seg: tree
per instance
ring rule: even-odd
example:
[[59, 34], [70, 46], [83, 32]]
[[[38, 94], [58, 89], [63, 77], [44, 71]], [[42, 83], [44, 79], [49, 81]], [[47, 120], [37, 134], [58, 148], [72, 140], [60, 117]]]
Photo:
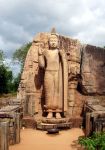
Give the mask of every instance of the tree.
[[13, 79], [13, 74], [9, 67], [4, 63], [4, 54], [2, 50], [0, 50], [0, 94], [6, 93], [10, 93], [17, 90], [14, 90], [17, 88], [14, 88], [14, 82], [12, 82], [16, 79], [14, 77]]
[[12, 87], [14, 91], [17, 91], [18, 87], [20, 81], [21, 73], [23, 69], [24, 64], [27, 53], [32, 44], [32, 42], [28, 42], [30, 43], [27, 43], [18, 49], [13, 53], [13, 61], [18, 61], [20, 63], [21, 67], [21, 71], [17, 76], [17, 77], [13, 79], [13, 83]]
[[3, 64], [1, 65], [0, 66], [0, 92], [1, 94], [5, 93], [9, 93], [11, 90], [11, 85], [13, 77], [13, 75], [11, 69], [10, 71], [8, 67]]
[[4, 58], [4, 54], [2, 50], [0, 50], [0, 64], [3, 64]]
[[13, 87], [12, 91], [16, 92], [18, 88], [21, 76], [21, 73], [20, 73], [17, 75], [18, 76], [13, 79], [13, 82], [12, 89]]
[[32, 42], [30, 42], [26, 44], [21, 47], [14, 52], [13, 56], [13, 60], [16, 60], [20, 63], [21, 67], [21, 71], [22, 71], [24, 64], [27, 53], [32, 44]]

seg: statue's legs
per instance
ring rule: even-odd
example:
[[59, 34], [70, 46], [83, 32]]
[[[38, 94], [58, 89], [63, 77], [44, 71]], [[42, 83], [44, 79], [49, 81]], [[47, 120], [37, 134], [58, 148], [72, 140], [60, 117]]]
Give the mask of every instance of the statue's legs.
[[44, 82], [45, 94], [45, 99], [46, 111], [48, 112], [52, 112], [53, 99], [54, 87], [53, 77], [51, 73], [49, 72], [51, 71], [46, 71], [45, 74]]
[[61, 118], [61, 116], [60, 112], [62, 112], [62, 110], [59, 96], [59, 75], [57, 71], [54, 75], [54, 103], [55, 107], [56, 117], [57, 119]]
[[60, 111], [59, 108], [59, 84], [58, 71], [55, 71], [53, 74], [53, 82], [54, 86], [53, 93], [53, 106], [54, 112], [59, 112]]
[[45, 94], [46, 110], [48, 112], [57, 112], [57, 114], [62, 111], [60, 107], [59, 96], [59, 80], [58, 71], [46, 71], [45, 74], [44, 82], [45, 90]]

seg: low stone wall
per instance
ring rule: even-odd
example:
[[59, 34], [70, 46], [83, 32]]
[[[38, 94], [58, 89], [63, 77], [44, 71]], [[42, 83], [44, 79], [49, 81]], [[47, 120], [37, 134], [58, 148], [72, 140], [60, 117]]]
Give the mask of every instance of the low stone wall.
[[8, 150], [9, 148], [9, 121], [5, 121], [7, 120], [3, 121], [0, 121], [0, 150]]
[[85, 106], [84, 111], [85, 116], [84, 114], [85, 126], [85, 135], [88, 136], [90, 135], [94, 132], [101, 132], [105, 131], [105, 106], [104, 108], [101, 104], [100, 106], [99, 100], [93, 99], [94, 100], [90, 99], [86, 102]]
[[0, 144], [1, 148], [0, 146], [1, 149], [0, 150], [8, 150], [9, 145], [12, 145], [20, 143], [20, 135], [21, 121], [22, 117], [21, 106], [17, 105], [18, 106], [14, 105], [16, 106], [6, 106], [0, 109], [0, 138], [1, 142], [0, 140], [1, 146]]

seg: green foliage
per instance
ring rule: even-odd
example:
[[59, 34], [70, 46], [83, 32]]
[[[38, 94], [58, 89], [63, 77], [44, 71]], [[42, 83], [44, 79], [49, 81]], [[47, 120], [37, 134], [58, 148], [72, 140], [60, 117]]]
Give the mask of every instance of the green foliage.
[[4, 62], [4, 54], [2, 50], [0, 50], [0, 94], [4, 93], [8, 93], [10, 90], [10, 85], [12, 81], [13, 75], [12, 76], [12, 71], [10, 70], [9, 69], [4, 63], [3, 60]]
[[86, 150], [105, 150], [105, 132], [101, 132], [99, 133], [92, 133], [94, 134], [90, 137], [83, 137], [79, 138], [79, 144], [83, 146]]
[[18, 77], [13, 77], [13, 74], [9, 67], [4, 63], [4, 55], [3, 51], [0, 50], [0, 94], [4, 94], [7, 93], [5, 94], [9, 93], [13, 93], [17, 91], [20, 80], [21, 73], [20, 75], [20, 73], [16, 76]]
[[21, 73], [20, 73], [17, 75], [18, 76], [13, 79], [12, 90], [14, 92], [16, 92], [18, 88], [21, 76]]
[[12, 91], [15, 91], [13, 92], [17, 91], [20, 80], [21, 74], [24, 64], [27, 53], [32, 44], [32, 42], [30, 42], [26, 44], [21, 47], [14, 52], [13, 57], [13, 61], [18, 61], [19, 62], [21, 66], [21, 70], [19, 74], [18, 74], [16, 78], [13, 79], [12, 87]]
[[29, 49], [32, 44], [31, 42], [30, 42], [26, 44], [21, 47], [14, 52], [13, 56], [13, 60], [17, 60], [21, 65], [21, 69], [22, 69], [24, 64], [27, 53]]
[[3, 63], [1, 66], [0, 64], [0, 91], [1, 95], [3, 93], [8, 93], [11, 89], [10, 90], [10, 85], [12, 81], [13, 75], [12, 76], [12, 71], [8, 69], [10, 68], [6, 67]]
[[3, 64], [1, 65], [0, 66], [0, 94], [2, 94], [7, 93], [5, 94], [10, 93], [12, 93], [17, 91], [20, 80], [21, 73], [20, 75], [20, 73], [16, 76], [18, 77], [13, 77], [12, 71], [7, 67]]
[[[10, 68], [6, 66], [3, 61], [4, 61], [4, 54], [2, 50], [0, 50], [0, 94], [15, 92], [17, 91], [20, 80], [21, 74], [21, 72], [17, 75], [17, 77], [13, 77], [12, 71], [9, 69]], [[17, 60], [21, 65], [21, 70], [22, 71], [24, 63], [27, 53], [29, 49], [32, 44], [31, 42], [30, 42], [17, 49], [13, 55], [13, 60]]]
[[4, 54], [2, 50], [0, 50], [0, 64], [3, 64], [4, 56]]

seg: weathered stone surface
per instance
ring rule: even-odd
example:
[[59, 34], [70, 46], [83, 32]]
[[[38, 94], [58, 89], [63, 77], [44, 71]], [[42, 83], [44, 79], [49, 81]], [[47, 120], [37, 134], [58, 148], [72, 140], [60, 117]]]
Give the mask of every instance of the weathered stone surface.
[[85, 94], [105, 94], [105, 83], [104, 85], [105, 81], [105, 49], [89, 45], [86, 45], [83, 50], [82, 55], [82, 61], [81, 70], [82, 84], [81, 82], [82, 88], [82, 92]]
[[[2, 142], [3, 146], [8, 146], [4, 144], [7, 144], [5, 143], [9, 144], [7, 143], [6, 139], [8, 139], [10, 145], [17, 144], [20, 142], [20, 131], [21, 123], [21, 119], [23, 116], [23, 112], [22, 114], [23, 108], [22, 110], [21, 106], [14, 104], [16, 105], [9, 105], [1, 108], [0, 111], [0, 128], [2, 127], [1, 125], [3, 125], [6, 130], [5, 126], [8, 121], [8, 131], [4, 131], [5, 133], [2, 132], [3, 136], [2, 134]], [[3, 128], [2, 131], [4, 130]]]
[[[58, 35], [59, 37], [59, 49], [64, 51], [66, 55], [65, 56], [67, 60], [68, 72], [68, 87], [67, 108], [67, 112], [61, 113], [62, 118], [64, 116], [67, 118], [71, 118], [71, 122], [72, 122], [74, 127], [83, 125], [82, 124], [82, 120], [81, 116], [84, 116], [83, 112], [84, 112], [83, 107], [87, 99], [90, 99], [90, 102], [92, 101], [91, 99], [97, 99], [97, 94], [100, 101], [100, 102], [104, 107], [105, 105], [105, 101], [104, 103], [105, 96], [99, 96], [101, 95], [105, 95], [105, 84], [104, 86], [105, 78], [105, 49], [89, 45], [81, 45], [81, 44], [78, 40], [72, 39], [69, 37]], [[39, 68], [39, 59], [38, 52], [39, 54], [39, 49], [46, 50], [44, 49], [49, 49], [49, 41], [48, 41], [50, 33], [38, 33], [33, 40], [32, 45], [28, 52], [25, 62], [23, 72], [21, 78], [21, 82], [20, 82], [18, 91], [17, 98], [21, 101], [24, 108], [24, 115], [29, 115], [34, 116], [38, 125], [38, 128], [42, 128], [42, 124], [38, 124], [37, 120], [41, 120], [38, 122], [42, 123], [41, 118], [47, 116], [47, 112], [45, 110], [43, 106], [45, 105], [45, 100], [44, 81], [44, 75], [45, 71], [44, 70]], [[55, 111], [52, 116], [55, 117], [56, 115], [54, 116]]]
[[[37, 113], [40, 117], [41, 116], [43, 112], [44, 98], [43, 86], [44, 80], [44, 74], [43, 70], [39, 69], [38, 62], [38, 50], [40, 46], [43, 49], [49, 49], [48, 40], [49, 33], [38, 33], [33, 40], [32, 46], [28, 52], [25, 62], [23, 72], [21, 78], [21, 80], [18, 91], [17, 98], [22, 101], [22, 103], [24, 107], [24, 114], [28, 114], [33, 115]], [[59, 44], [59, 49], [63, 49], [66, 53], [66, 55], [68, 62], [68, 77], [69, 83], [68, 90], [73, 89], [74, 91], [77, 87], [78, 81], [78, 75], [80, 75], [80, 70], [81, 52], [81, 45], [79, 41], [68, 37], [66, 37], [59, 35], [60, 45]], [[73, 98], [72, 93], [74, 92], [70, 93], [69, 94], [68, 99], [72, 104], [74, 104], [75, 96]], [[71, 110], [73, 107], [73, 105], [71, 108], [71, 103], [70, 106], [68, 104], [68, 114], [69, 112], [69, 106]], [[34, 111], [30, 109], [33, 109], [33, 100], [34, 102]], [[72, 110], [71, 113], [73, 112]]]
[[92, 132], [101, 132], [105, 131], [105, 107], [102, 106], [99, 99], [94, 98], [96, 97], [92, 98], [93, 97], [89, 98], [88, 100], [88, 97], [84, 106], [84, 112], [85, 116], [84, 114], [85, 126], [86, 130], [85, 131], [85, 135], [88, 136], [92, 134], [94, 133]]
[[9, 135], [9, 133], [8, 135], [9, 131], [9, 121], [3, 121], [1, 122], [0, 120], [0, 150], [9, 150], [9, 137], [8, 139]]
[[55, 112], [56, 116], [55, 114], [56, 119], [61, 118], [61, 112], [67, 111], [67, 104], [68, 78], [68, 67], [67, 63], [66, 52], [63, 50], [59, 48], [59, 36], [55, 33], [51, 33], [48, 39], [48, 48], [44, 49], [43, 47], [39, 46], [38, 55], [38, 59], [39, 69], [43, 69], [45, 73], [44, 76], [44, 88], [43, 88], [45, 95], [45, 103], [44, 108], [43, 106], [45, 112], [48, 112], [47, 118], [52, 119]]

